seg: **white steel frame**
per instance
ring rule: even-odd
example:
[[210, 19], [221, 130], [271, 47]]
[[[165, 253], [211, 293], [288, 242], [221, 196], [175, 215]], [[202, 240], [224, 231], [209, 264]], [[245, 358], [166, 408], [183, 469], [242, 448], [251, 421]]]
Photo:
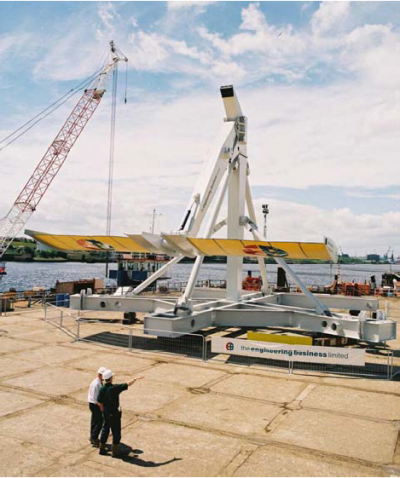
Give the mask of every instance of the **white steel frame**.
[[[71, 298], [71, 306], [78, 309], [115, 310], [146, 312], [144, 327], [146, 331], [157, 330], [159, 335], [172, 336], [183, 332], [192, 333], [205, 327], [214, 326], [266, 327], [271, 326], [289, 327], [375, 342], [385, 341], [395, 337], [397, 327], [393, 321], [387, 320], [383, 311], [379, 311], [377, 320], [367, 316], [366, 311], [378, 311], [378, 300], [368, 299], [316, 295], [311, 293], [292, 268], [280, 257], [273, 257], [298, 286], [304, 294], [270, 294], [264, 259], [258, 258], [262, 282], [261, 293], [242, 294], [242, 275], [243, 257], [227, 257], [227, 287], [224, 297], [215, 299], [215, 294], [207, 296], [206, 291], [195, 291], [195, 285], [204, 257], [198, 255], [193, 266], [186, 289], [176, 302], [162, 298], [146, 298], [137, 296], [170, 268], [191, 252], [184, 251], [124, 296], [75, 296]], [[249, 231], [255, 240], [264, 240], [258, 230], [249, 181], [249, 169], [247, 153], [247, 119], [243, 113], [232, 85], [220, 88], [226, 114], [225, 121], [192, 195], [178, 234], [209, 238], [223, 227], [227, 225], [227, 237], [231, 239], [244, 239], [245, 228]], [[145, 240], [153, 240], [167, 250], [171, 248], [166, 234], [159, 236], [146, 234]], [[339, 309], [354, 309], [362, 311], [358, 317], [345, 314], [332, 313], [328, 306]], [[217, 223], [224, 200], [227, 196], [227, 217]], [[202, 234], [199, 233], [208, 215], [208, 222]], [[199, 292], [204, 296], [196, 298]]]

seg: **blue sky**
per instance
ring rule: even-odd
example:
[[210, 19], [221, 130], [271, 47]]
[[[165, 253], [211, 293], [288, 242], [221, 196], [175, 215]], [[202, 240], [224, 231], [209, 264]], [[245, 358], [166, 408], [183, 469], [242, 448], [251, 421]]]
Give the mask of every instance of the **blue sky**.
[[[396, 2], [0, 2], [0, 109], [0, 134], [1, 138], [97, 69], [112, 38], [129, 58], [128, 105], [122, 106], [124, 68], [120, 70], [120, 91], [115, 182], [113, 233], [138, 232], [148, 228], [150, 210], [155, 206], [163, 215], [158, 226], [166, 231], [177, 227], [208, 147], [222, 122], [223, 112], [218, 89], [223, 84], [234, 84], [250, 125], [249, 145], [252, 189], [258, 210], [263, 202], [270, 203], [270, 238], [316, 240], [328, 234], [347, 252], [385, 252], [390, 245], [400, 254], [400, 161], [400, 5]], [[106, 96], [29, 224], [29, 228], [63, 232], [102, 233], [105, 227], [110, 96]], [[74, 99], [15, 144], [0, 153], [0, 171], [3, 191], [0, 200], [0, 215], [6, 212], [78, 98]]]

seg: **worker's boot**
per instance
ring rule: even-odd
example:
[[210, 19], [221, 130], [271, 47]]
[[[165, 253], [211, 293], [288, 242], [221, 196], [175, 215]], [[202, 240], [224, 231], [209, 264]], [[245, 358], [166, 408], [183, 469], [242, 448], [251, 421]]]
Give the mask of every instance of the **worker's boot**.
[[105, 455], [107, 454], [106, 445], [105, 443], [99, 442], [99, 454], [101, 455]]
[[118, 451], [118, 444], [113, 444], [112, 447], [112, 457], [119, 458], [120, 456], [119, 452]]
[[98, 448], [100, 444], [99, 439], [91, 439], [91, 443], [93, 447], [97, 447]]

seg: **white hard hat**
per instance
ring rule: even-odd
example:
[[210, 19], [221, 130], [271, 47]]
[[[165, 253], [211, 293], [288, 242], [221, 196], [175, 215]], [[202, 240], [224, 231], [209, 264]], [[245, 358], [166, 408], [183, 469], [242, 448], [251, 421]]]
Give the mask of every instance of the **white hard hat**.
[[111, 378], [114, 374], [111, 370], [107, 369], [109, 370], [105, 370], [102, 375], [103, 377], [103, 379], [107, 380]]
[[107, 369], [104, 367], [100, 367], [97, 372], [99, 374], [103, 374]]

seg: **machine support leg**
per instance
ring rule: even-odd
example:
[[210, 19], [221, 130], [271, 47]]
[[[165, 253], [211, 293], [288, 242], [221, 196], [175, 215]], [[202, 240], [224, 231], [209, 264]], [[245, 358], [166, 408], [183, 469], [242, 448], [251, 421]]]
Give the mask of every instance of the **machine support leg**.
[[[235, 170], [234, 168], [229, 181], [228, 194], [228, 213], [227, 217], [228, 239], [243, 239], [244, 235], [244, 228], [240, 221], [241, 217], [244, 216], [245, 208], [246, 175], [247, 173], [247, 162], [244, 150], [239, 157]], [[241, 299], [243, 261], [243, 257], [227, 257], [227, 299], [236, 301]]]
[[275, 261], [283, 268], [288, 275], [292, 277], [302, 291], [314, 305], [317, 313], [331, 317], [332, 315], [328, 307], [323, 304], [315, 295], [310, 292], [306, 286], [295, 272], [283, 259], [278, 257], [274, 257]]
[[[204, 256], [197, 256], [196, 260], [191, 272], [185, 291], [182, 295], [177, 302], [177, 307], [183, 305], [187, 306], [189, 301], [192, 296], [200, 269], [204, 259]], [[222, 203], [225, 196], [230, 176], [231, 168], [229, 168], [226, 173], [223, 183], [216, 201], [214, 209], [213, 214], [205, 232], [205, 238], [209, 238], [212, 234], [217, 220], [219, 215]]]
[[163, 275], [169, 268], [181, 261], [184, 257], [183, 255], [179, 255], [171, 260], [138, 286], [134, 289], [133, 290], [133, 294], [138, 294], [141, 292], [151, 284], [157, 279]]
[[[325, 315], [331, 317], [332, 315], [328, 307], [321, 302], [315, 295], [311, 293], [303, 282], [293, 269], [287, 264], [285, 260], [279, 257], [273, 257], [274, 259], [296, 283], [301, 290], [314, 305], [315, 309], [318, 314]], [[255, 239], [262, 241], [263, 239], [261, 235], [256, 230], [252, 229], [252, 232]]]
[[[250, 185], [248, 175], [246, 181], [246, 202], [247, 208], [249, 215], [250, 220], [256, 225], [256, 217], [252, 198], [251, 193]], [[262, 292], [268, 292], [268, 281], [266, 269], [266, 265], [263, 258], [257, 258], [260, 270], [261, 277], [262, 281]], [[255, 234], [253, 231], [253, 239], [257, 239]]]

